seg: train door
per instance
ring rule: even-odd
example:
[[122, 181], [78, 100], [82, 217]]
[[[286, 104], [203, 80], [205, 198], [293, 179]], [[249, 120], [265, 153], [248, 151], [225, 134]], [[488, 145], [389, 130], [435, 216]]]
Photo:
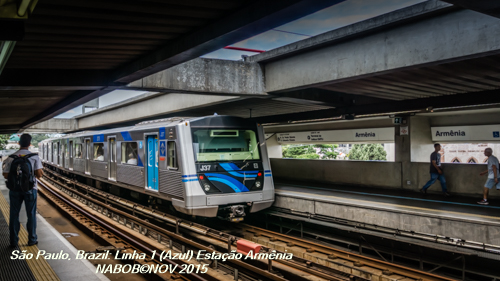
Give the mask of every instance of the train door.
[[60, 166], [60, 142], [56, 142], [55, 145], [55, 152], [54, 159], [55, 159], [54, 161], [56, 165]]
[[70, 170], [73, 170], [73, 164], [74, 154], [74, 150], [73, 141], [70, 141], [69, 144], [69, 157], [68, 162], [69, 160], [69, 166], [68, 166]]
[[147, 187], [149, 190], [158, 191], [158, 140], [156, 136], [147, 136], [146, 140], [147, 162]]
[[61, 141], [59, 145], [59, 165], [62, 167], [64, 167], [64, 161], [65, 147], [65, 143], [64, 145], [62, 141]]
[[47, 162], [53, 163], [53, 147], [52, 143], [48, 143], [48, 151], [49, 155], [47, 160], [49, 161]]
[[116, 172], [117, 168], [116, 153], [116, 138], [114, 137], [108, 137], [108, 154], [109, 152], [108, 159], [108, 168], [109, 166], [108, 172], [108, 176], [109, 180], [117, 181], [116, 180]]
[[91, 156], [90, 156], [92, 152], [91, 149], [90, 143], [90, 139], [85, 139], [85, 148], [84, 146], [85, 154], [85, 172], [86, 174], [90, 174], [90, 162]]

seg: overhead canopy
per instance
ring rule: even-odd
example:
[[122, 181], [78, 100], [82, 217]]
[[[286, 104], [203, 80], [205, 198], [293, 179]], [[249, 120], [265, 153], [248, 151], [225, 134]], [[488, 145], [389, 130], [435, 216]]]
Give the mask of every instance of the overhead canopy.
[[[256, 1], [232, 0], [204, 0], [166, 1], [148, 0], [141, 1], [95, 0], [75, 1], [53, 0], [39, 0], [27, 19], [14, 21], [19, 28], [7, 38], [5, 33], [0, 32], [0, 47], [6, 55], [1, 58], [4, 62], [8, 59], [0, 75], [0, 132], [11, 132], [55, 116], [83, 103], [110, 92], [140, 78], [222, 48], [342, 1], [337, 0], [308, 1], [302, 0]], [[3, 18], [0, 12], [0, 30], [11, 30], [12, 18]]]

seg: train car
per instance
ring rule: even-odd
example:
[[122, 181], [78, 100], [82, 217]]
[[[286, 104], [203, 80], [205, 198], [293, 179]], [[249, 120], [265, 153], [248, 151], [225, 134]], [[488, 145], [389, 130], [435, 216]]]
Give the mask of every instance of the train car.
[[210, 116], [197, 118], [174, 118], [143, 122], [134, 126], [100, 131], [82, 132], [52, 139], [45, 140], [40, 143], [40, 153], [42, 160], [47, 167], [65, 174], [70, 174], [94, 180], [102, 186], [106, 186], [115, 193], [123, 194], [124, 189], [134, 198], [147, 195], [155, 205], [171, 204], [176, 211], [189, 215], [205, 217], [220, 217], [233, 221], [240, 221], [248, 213], [252, 213], [270, 207], [274, 200], [274, 186], [262, 127], [247, 119], [228, 116]]

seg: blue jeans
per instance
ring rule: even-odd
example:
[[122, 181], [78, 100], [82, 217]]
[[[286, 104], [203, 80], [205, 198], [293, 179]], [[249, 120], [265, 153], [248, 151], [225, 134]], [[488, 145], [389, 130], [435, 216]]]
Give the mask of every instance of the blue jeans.
[[18, 236], [20, 229], [20, 225], [19, 216], [23, 201], [25, 202], [25, 207], [27, 215], [27, 223], [28, 239], [28, 243], [34, 243], [37, 241], [36, 228], [36, 218], [37, 196], [37, 190], [31, 190], [33, 191], [25, 192], [9, 191], [10, 205], [10, 222], [9, 224], [10, 242], [11, 245], [17, 245], [19, 240]]
[[431, 177], [431, 179], [426, 183], [422, 189], [425, 190], [427, 190], [431, 185], [435, 183], [437, 179], [439, 179], [442, 189], [443, 192], [447, 192], [446, 181], [444, 176], [442, 173], [441, 175], [437, 173], [430, 173]]

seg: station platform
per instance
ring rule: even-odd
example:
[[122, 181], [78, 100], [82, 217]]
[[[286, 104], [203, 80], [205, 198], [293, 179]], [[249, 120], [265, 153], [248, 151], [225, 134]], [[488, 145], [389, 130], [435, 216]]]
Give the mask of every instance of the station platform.
[[[0, 183], [0, 281], [30, 281], [34, 280], [39, 281], [67, 280], [82, 281], [108, 281], [109, 279], [100, 273], [96, 274], [96, 269], [89, 261], [74, 258], [78, 250], [72, 245], [37, 212], [37, 225], [38, 245], [32, 246], [27, 246], [28, 238], [28, 234], [25, 228], [27, 219], [23, 202], [20, 217], [21, 227], [18, 247], [14, 248], [10, 248], [8, 222], [9, 224], [9, 192], [5, 185], [5, 181], [1, 178]], [[52, 253], [56, 254], [62, 251], [69, 254], [70, 259], [66, 260], [62, 259], [46, 259], [42, 257], [36, 259], [39, 250], [44, 250], [48, 253]], [[14, 250], [24, 251], [33, 254], [34, 258], [23, 260], [10, 258]]]
[[476, 203], [481, 198], [474, 198], [457, 196], [447, 197], [435, 194], [424, 195], [418, 192], [388, 190], [365, 187], [324, 184], [277, 181], [275, 185], [276, 191], [274, 207], [286, 211], [290, 214], [298, 214], [304, 217], [312, 218], [316, 217], [322, 219], [329, 218], [371, 225], [372, 229], [378, 227], [382, 230], [388, 229], [399, 230], [417, 234], [436, 235], [453, 238], [449, 241], [465, 241], [480, 248], [488, 244], [500, 249], [500, 200], [494, 200], [489, 203], [492, 205], [483, 206]]

